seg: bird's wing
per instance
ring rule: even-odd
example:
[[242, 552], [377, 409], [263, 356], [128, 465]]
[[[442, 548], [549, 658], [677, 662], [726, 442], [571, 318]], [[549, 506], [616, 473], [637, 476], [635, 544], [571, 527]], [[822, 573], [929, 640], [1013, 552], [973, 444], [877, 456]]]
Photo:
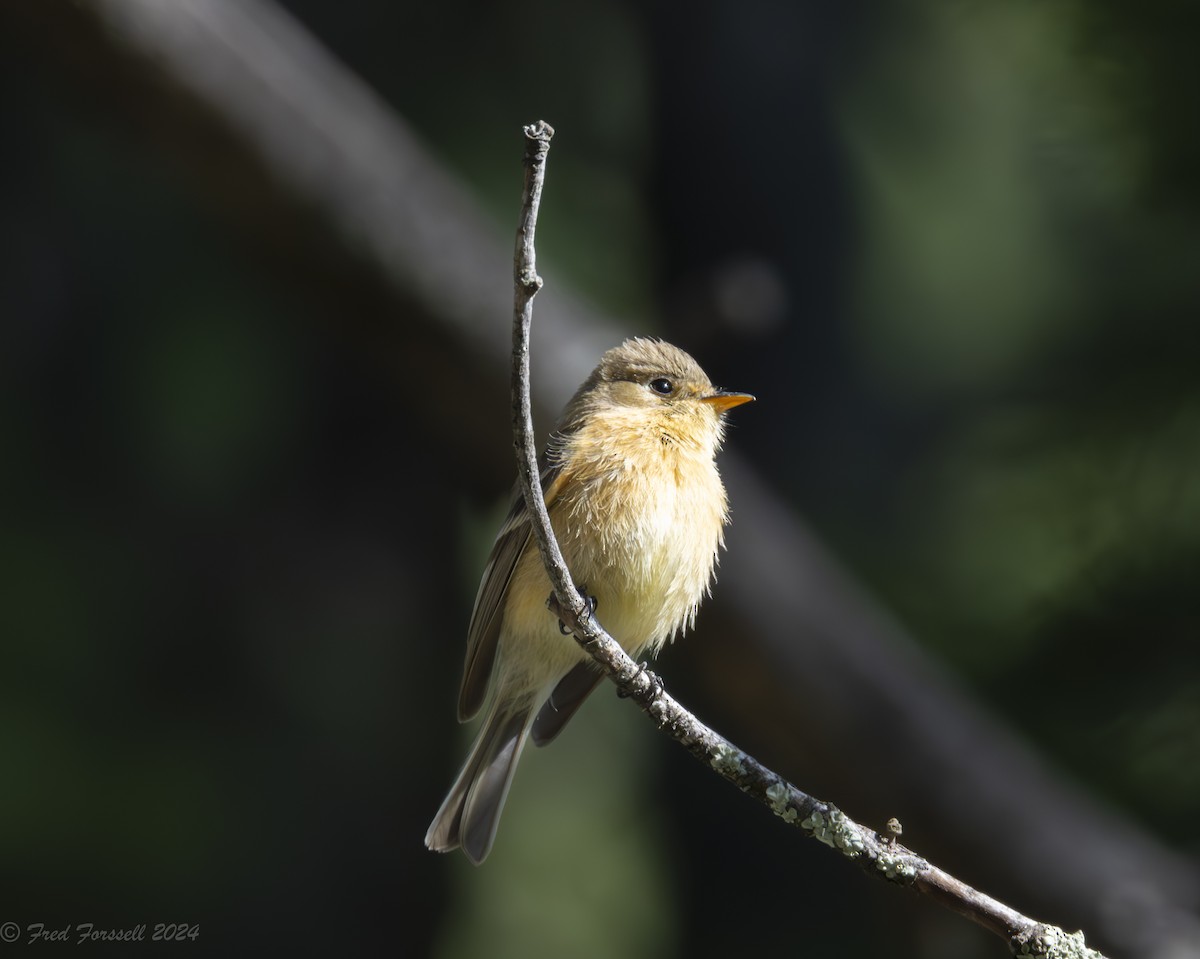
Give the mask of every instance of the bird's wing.
[[[467, 651], [458, 708], [460, 722], [469, 719], [479, 711], [485, 699], [495, 660], [508, 587], [520, 558], [527, 546], [532, 545], [532, 531], [523, 496], [518, 486], [514, 493], [513, 504], [491, 550], [478, 590], [468, 631]], [[557, 464], [543, 468], [540, 479], [547, 508], [551, 506], [562, 484], [563, 474]]]
[[557, 685], [549, 698], [541, 707], [532, 724], [531, 733], [535, 746], [544, 746], [553, 740], [578, 710], [597, 685], [604, 679], [604, 675], [590, 659], [576, 665]]

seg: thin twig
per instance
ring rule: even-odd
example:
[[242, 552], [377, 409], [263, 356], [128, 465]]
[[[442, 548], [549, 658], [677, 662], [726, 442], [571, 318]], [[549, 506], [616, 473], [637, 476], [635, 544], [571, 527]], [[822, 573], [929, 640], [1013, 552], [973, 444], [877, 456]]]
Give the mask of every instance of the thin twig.
[[1039, 923], [954, 878], [895, 841], [900, 827], [892, 822], [886, 836], [855, 823], [833, 805], [807, 795], [699, 721], [664, 690], [596, 621], [574, 583], [554, 536], [540, 486], [531, 412], [529, 343], [533, 300], [543, 284], [537, 273], [534, 240], [546, 164], [553, 128], [542, 120], [525, 127], [525, 183], [514, 258], [515, 285], [512, 366], [512, 416], [519, 480], [542, 558], [558, 605], [556, 612], [588, 654], [594, 658], [624, 697], [634, 700], [666, 733], [724, 778], [769, 807], [783, 821], [798, 827], [879, 877], [918, 890], [1007, 940], [1016, 956], [1052, 959], [1104, 959], [1100, 953], [1085, 946], [1083, 933], [1068, 934], [1057, 927]]

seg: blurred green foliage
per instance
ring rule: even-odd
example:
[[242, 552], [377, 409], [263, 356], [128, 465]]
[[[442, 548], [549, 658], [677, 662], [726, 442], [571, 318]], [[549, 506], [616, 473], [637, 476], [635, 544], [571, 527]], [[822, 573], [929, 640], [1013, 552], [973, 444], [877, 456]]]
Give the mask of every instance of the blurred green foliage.
[[855, 276], [854, 327], [860, 354], [882, 396], [903, 418], [936, 420], [893, 480], [888, 535], [881, 540], [858, 529], [855, 552], [867, 566], [883, 564], [876, 581], [921, 637], [961, 670], [1002, 710], [1057, 752], [1059, 760], [1168, 834], [1196, 845], [1198, 742], [1193, 703], [1200, 664], [1196, 561], [1200, 543], [1200, 342], [1193, 318], [1200, 308], [1197, 182], [1177, 165], [1198, 139], [1146, 105], [1179, 101], [1178, 4], [1139, 10], [1092, 4], [907, 3], [889, 10], [889, 26], [869, 41], [870, 72], [854, 78], [842, 120], [856, 177], [864, 243]]

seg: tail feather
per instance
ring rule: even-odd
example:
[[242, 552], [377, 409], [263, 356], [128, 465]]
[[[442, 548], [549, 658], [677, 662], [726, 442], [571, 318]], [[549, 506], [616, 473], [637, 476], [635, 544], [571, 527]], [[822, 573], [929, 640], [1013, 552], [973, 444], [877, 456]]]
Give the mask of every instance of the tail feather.
[[461, 846], [468, 858], [479, 865], [491, 850], [496, 834], [499, 820], [521, 752], [528, 737], [534, 713], [529, 709], [500, 713], [494, 707], [485, 720], [465, 763], [429, 828], [425, 838], [426, 847], [439, 852], [448, 852]]

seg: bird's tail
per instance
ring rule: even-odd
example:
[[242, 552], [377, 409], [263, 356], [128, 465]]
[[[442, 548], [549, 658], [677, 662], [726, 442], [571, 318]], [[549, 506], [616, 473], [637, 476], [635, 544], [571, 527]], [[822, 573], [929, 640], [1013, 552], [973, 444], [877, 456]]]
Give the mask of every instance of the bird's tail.
[[513, 710], [511, 704], [502, 712], [498, 703], [493, 703], [466, 761], [426, 834], [425, 845], [432, 850], [444, 853], [461, 847], [470, 860], [478, 865], [486, 858], [494, 842], [500, 817], [520, 755], [530, 731], [534, 715], [533, 710], [527, 707]]

